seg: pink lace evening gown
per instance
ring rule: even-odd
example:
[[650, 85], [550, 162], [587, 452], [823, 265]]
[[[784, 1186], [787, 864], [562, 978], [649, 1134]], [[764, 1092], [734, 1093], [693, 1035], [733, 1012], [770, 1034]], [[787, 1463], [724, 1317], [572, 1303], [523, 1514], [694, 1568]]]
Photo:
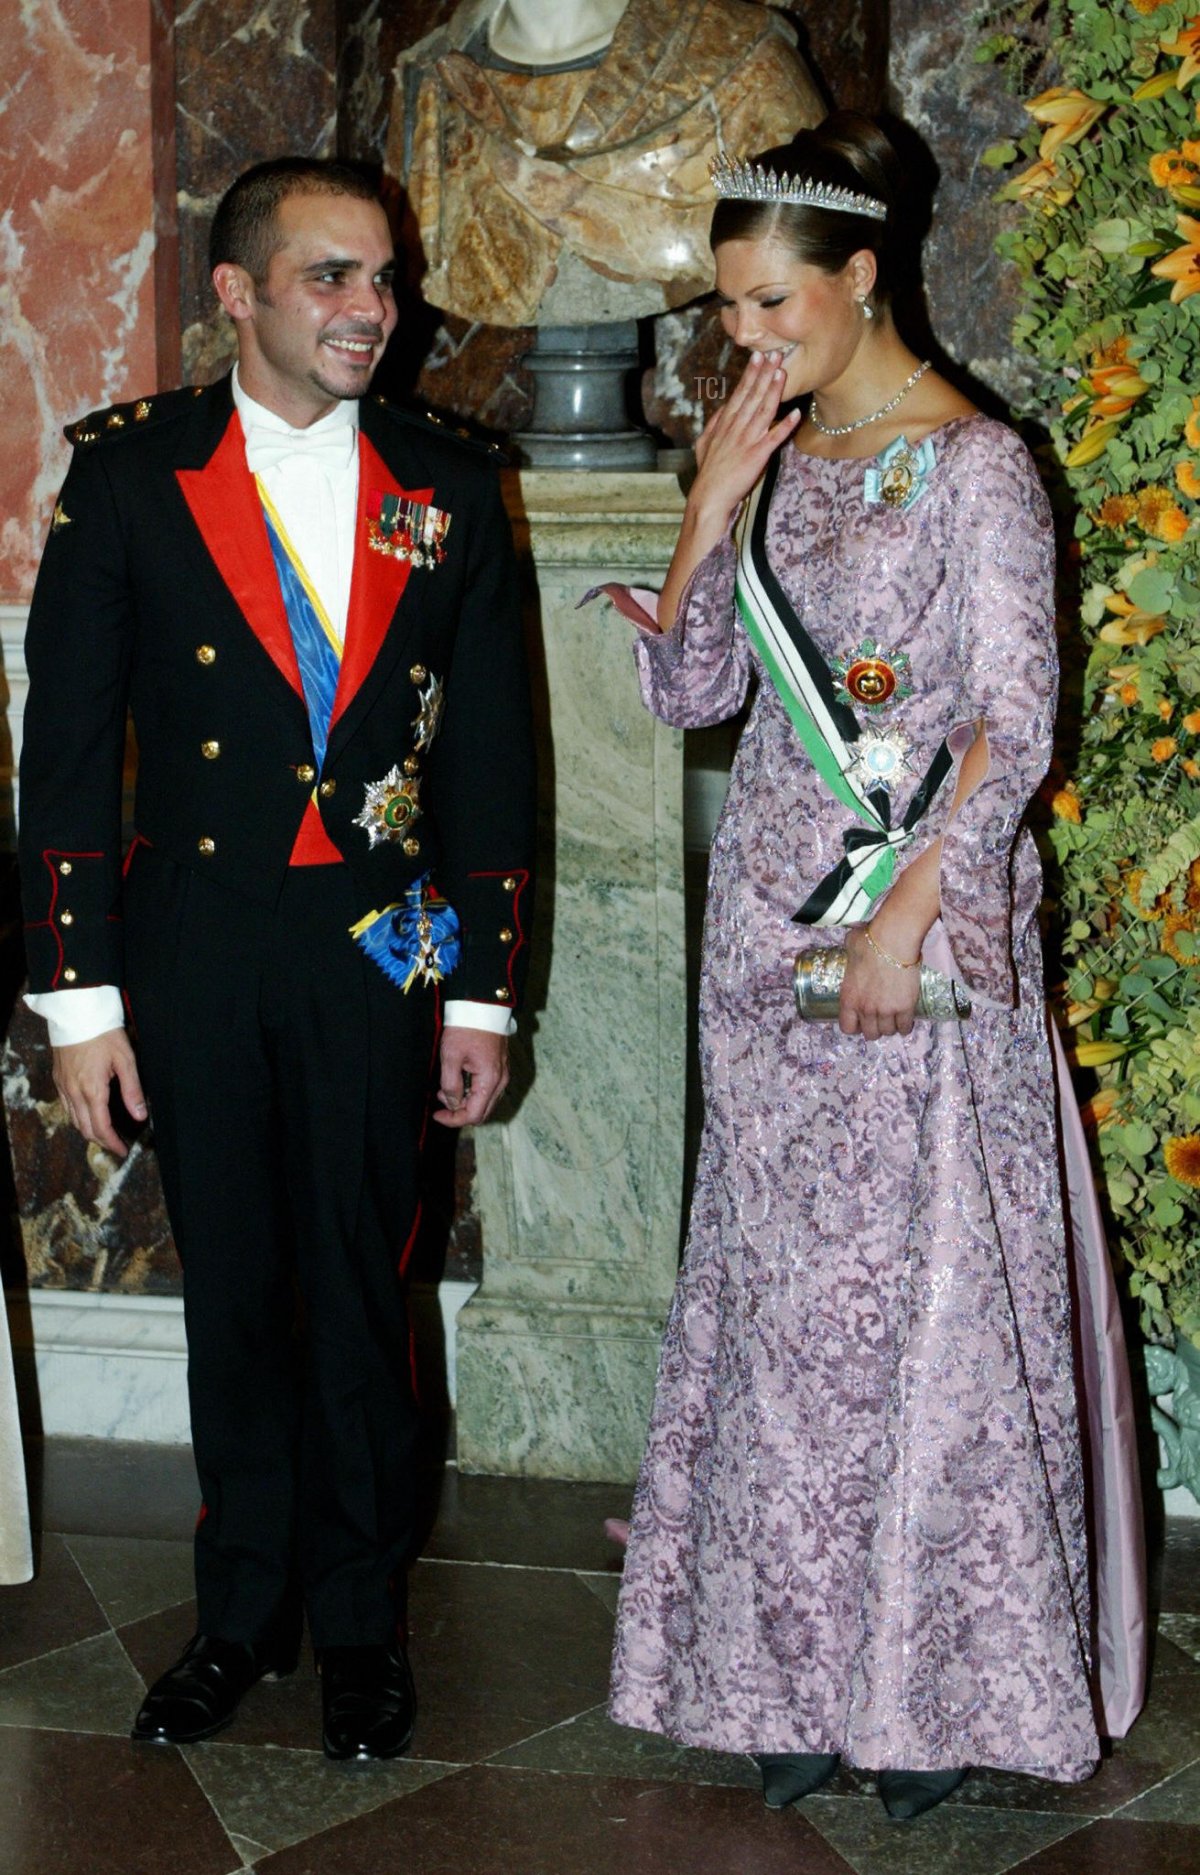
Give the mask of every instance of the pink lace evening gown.
[[[843, 931], [796, 926], [790, 916], [838, 861], [850, 817], [817, 776], [733, 609], [734, 549], [727, 538], [697, 569], [671, 632], [635, 644], [645, 702], [665, 722], [694, 727], [730, 717], [757, 683], [711, 855], [699, 1020], [706, 1113], [687, 1249], [666, 1332], [619, 1605], [611, 1710], [617, 1720], [694, 1746], [748, 1752], [841, 1752], [853, 1766], [932, 1769], [984, 1764], [1065, 1781], [1087, 1777], [1098, 1755], [1088, 1544], [1057, 1107], [1036, 917], [1042, 872], [1022, 815], [1048, 764], [1055, 697], [1051, 522], [1026, 449], [1004, 425], [973, 415], [933, 433], [934, 466], [908, 509], [866, 500], [866, 462], [818, 460], [786, 448], [765, 538], [771, 565], [823, 656], [844, 663], [866, 639], [910, 660], [912, 690], [875, 720], [906, 735], [910, 769], [896, 796], [901, 809], [945, 736], [958, 757], [982, 717], [991, 753], [988, 776], [943, 834], [940, 918], [924, 954], [968, 986], [973, 1016], [872, 1043], [796, 1017], [790, 978], [798, 948], [841, 942]], [[1101, 1648], [1123, 1682], [1114, 1732], [1131, 1722], [1140, 1697], [1136, 1492], [1120, 1341], [1107, 1352], [1125, 1419], [1109, 1471], [1125, 1493], [1123, 1615], [1105, 1617]], [[954, 785], [950, 777], [901, 863], [943, 830]]]

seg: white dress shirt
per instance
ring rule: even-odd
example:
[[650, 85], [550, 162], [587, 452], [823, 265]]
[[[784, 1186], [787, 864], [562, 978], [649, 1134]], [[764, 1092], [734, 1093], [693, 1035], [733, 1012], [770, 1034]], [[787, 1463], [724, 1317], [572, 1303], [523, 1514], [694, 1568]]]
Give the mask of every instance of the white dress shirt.
[[[358, 402], [339, 400], [330, 412], [305, 429], [298, 429], [244, 393], [236, 365], [232, 377], [232, 394], [245, 439], [247, 466], [259, 477], [327, 613], [334, 630], [344, 645], [352, 576], [358, 489]], [[26, 1005], [46, 1018], [52, 1047], [77, 1044], [124, 1025], [123, 1001], [117, 986], [104, 985], [26, 994]], [[443, 1022], [445, 1027], [468, 1026], [503, 1034], [515, 1033], [516, 1023], [510, 1011], [485, 1003], [452, 998], [445, 1003]]]

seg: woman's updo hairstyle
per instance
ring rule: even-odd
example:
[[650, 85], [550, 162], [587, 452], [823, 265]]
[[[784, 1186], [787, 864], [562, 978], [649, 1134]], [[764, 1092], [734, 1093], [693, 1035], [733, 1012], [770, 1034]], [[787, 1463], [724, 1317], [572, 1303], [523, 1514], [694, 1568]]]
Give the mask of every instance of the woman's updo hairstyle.
[[900, 256], [897, 220], [903, 191], [900, 159], [889, 137], [868, 117], [849, 111], [834, 111], [815, 129], [801, 130], [788, 144], [778, 146], [750, 159], [769, 172], [801, 181], [827, 185], [874, 197], [887, 206], [887, 220], [789, 203], [720, 199], [714, 211], [709, 238], [714, 249], [724, 241], [774, 239], [798, 260], [832, 273], [840, 272], [854, 254], [867, 248], [876, 256], [877, 280], [870, 298], [877, 304], [888, 303], [896, 283]]

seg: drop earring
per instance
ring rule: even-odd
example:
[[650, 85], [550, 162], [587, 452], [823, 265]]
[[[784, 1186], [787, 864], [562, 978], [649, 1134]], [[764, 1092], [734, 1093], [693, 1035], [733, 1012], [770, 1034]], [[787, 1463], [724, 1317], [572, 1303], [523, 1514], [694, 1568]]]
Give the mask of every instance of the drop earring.
[[871, 320], [874, 316], [874, 310], [868, 300], [865, 296], [859, 296], [856, 301], [865, 320]]

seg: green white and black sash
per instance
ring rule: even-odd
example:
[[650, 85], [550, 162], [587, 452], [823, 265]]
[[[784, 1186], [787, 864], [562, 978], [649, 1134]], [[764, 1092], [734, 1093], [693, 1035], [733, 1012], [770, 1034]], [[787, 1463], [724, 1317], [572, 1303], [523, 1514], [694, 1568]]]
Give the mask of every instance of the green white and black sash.
[[792, 920], [806, 925], [826, 926], [862, 923], [870, 916], [874, 900], [893, 882], [896, 852], [907, 844], [954, 763], [946, 742], [942, 742], [898, 825], [892, 826], [890, 797], [882, 786], [866, 791], [851, 776], [861, 730], [852, 708], [839, 697], [831, 672], [788, 599], [768, 561], [765, 544], [767, 517], [782, 454], [777, 451], [745, 504], [734, 535], [739, 555], [734, 596], [750, 641], [758, 653], [817, 772], [835, 797], [856, 816], [859, 823], [844, 832], [845, 857], [818, 883]]

